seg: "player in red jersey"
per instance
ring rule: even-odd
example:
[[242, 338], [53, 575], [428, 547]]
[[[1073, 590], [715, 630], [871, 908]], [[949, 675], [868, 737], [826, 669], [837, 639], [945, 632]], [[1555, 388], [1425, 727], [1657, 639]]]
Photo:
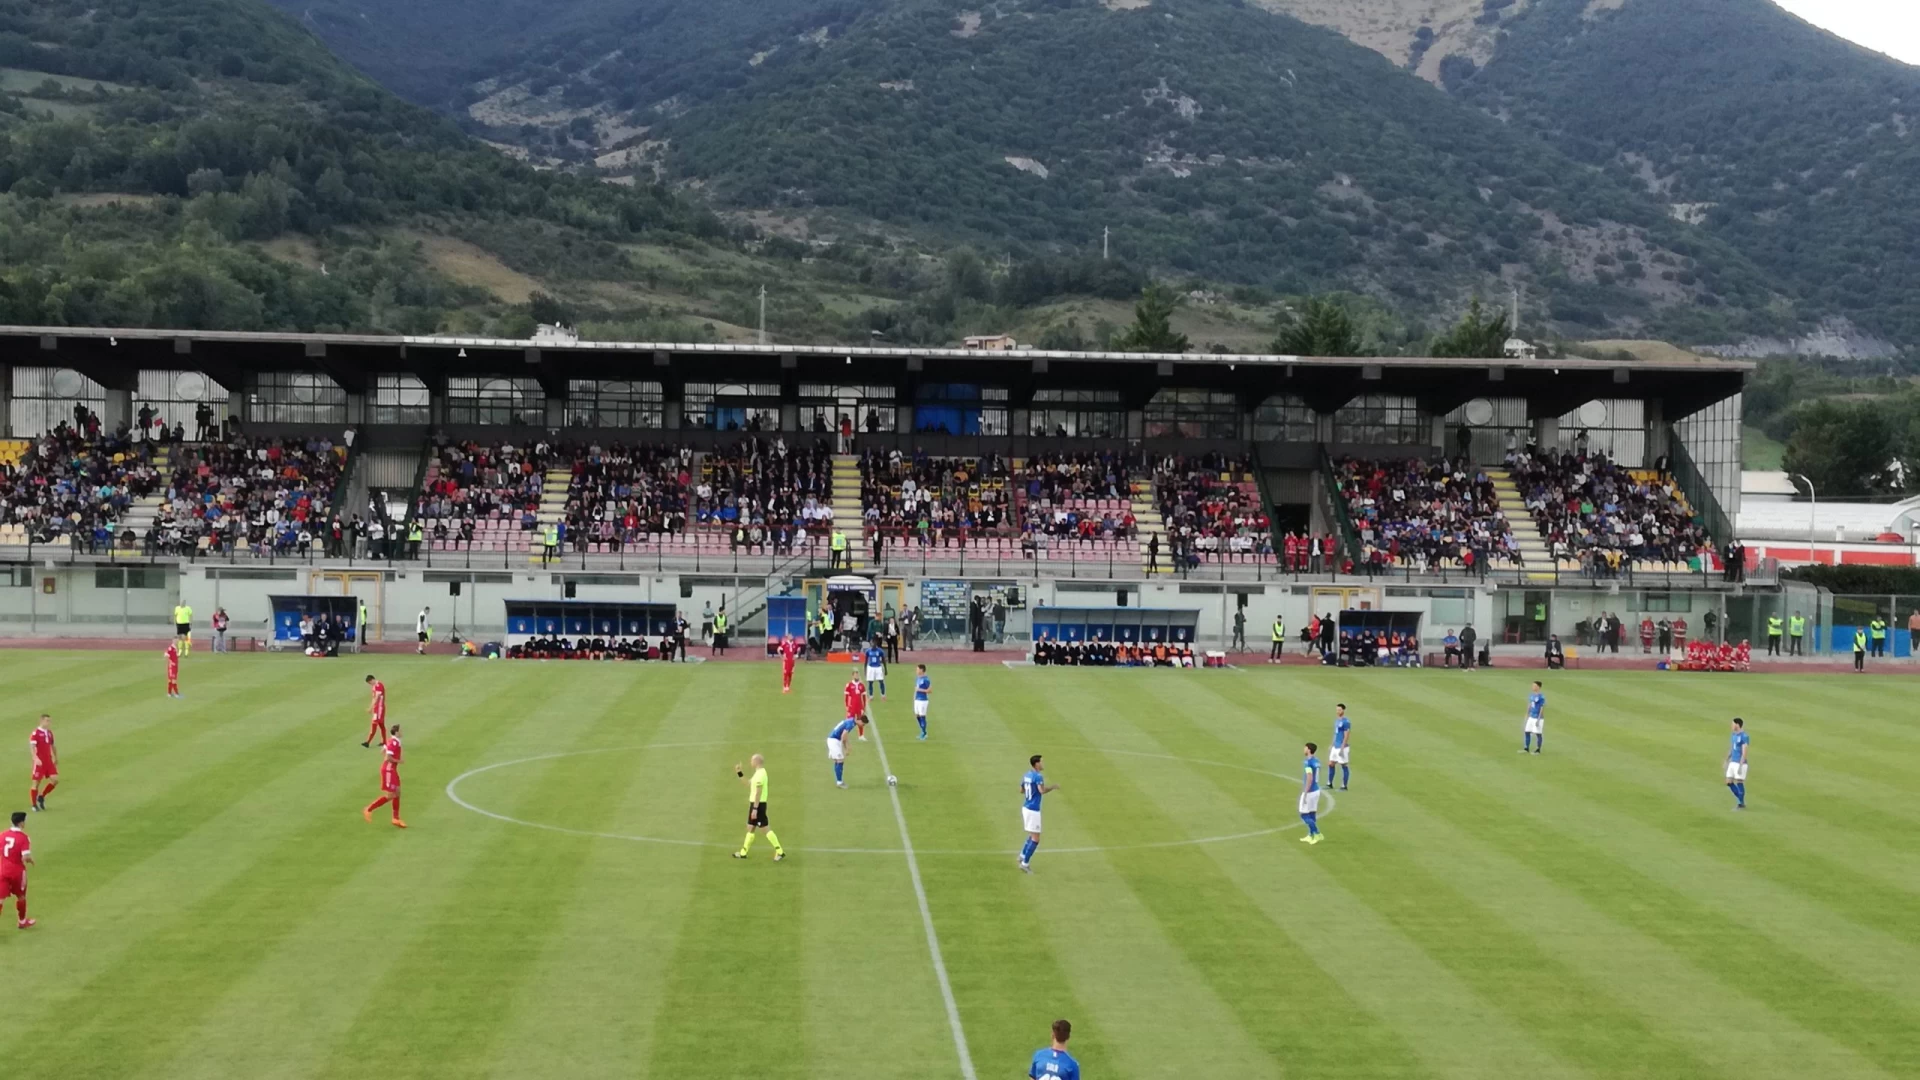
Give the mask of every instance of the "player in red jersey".
[[42, 713], [39, 724], [30, 735], [30, 744], [32, 759], [30, 806], [37, 811], [45, 811], [45, 798], [58, 784], [57, 754], [49, 725], [50, 715]]
[[27, 916], [25, 867], [33, 863], [30, 840], [22, 828], [26, 818], [25, 812], [14, 812], [11, 816], [11, 828], [0, 833], [0, 904], [11, 895], [15, 900], [19, 929], [25, 929], [35, 925], [35, 921]]
[[400, 783], [399, 770], [401, 750], [399, 737], [400, 726], [395, 724], [384, 746], [385, 752], [381, 768], [381, 782], [382, 796], [364, 808], [363, 817], [370, 823], [373, 811], [386, 804], [391, 804], [391, 823], [397, 828], [407, 828], [406, 824], [400, 817]]
[[846, 717], [856, 722], [859, 741], [866, 741], [867, 702], [865, 685], [860, 668], [856, 667], [853, 676], [843, 690]]
[[782, 638], [778, 648], [782, 663], [783, 694], [791, 691], [794, 671], [797, 657], [803, 646], [797, 639], [789, 635]]
[[369, 747], [377, 735], [384, 744], [388, 736], [386, 721], [386, 689], [383, 682], [370, 673], [365, 679], [371, 690], [370, 715], [370, 727], [362, 747]]
[[178, 683], [180, 655], [180, 650], [177, 643], [169, 643], [164, 652], [167, 665], [167, 695], [171, 698], [182, 698]]

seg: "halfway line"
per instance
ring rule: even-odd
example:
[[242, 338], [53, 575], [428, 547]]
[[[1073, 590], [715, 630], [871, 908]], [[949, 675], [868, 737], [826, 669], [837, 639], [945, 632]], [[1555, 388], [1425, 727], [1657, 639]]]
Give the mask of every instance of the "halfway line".
[[[967, 1080], [977, 1080], [949, 976], [932, 919], [928, 900], [896, 787], [890, 784], [888, 790], [917, 901], [932, 961], [944, 1002], [963, 1077]], [[872, 723], [875, 745], [884, 774], [892, 776], [879, 726], [876, 718]]]

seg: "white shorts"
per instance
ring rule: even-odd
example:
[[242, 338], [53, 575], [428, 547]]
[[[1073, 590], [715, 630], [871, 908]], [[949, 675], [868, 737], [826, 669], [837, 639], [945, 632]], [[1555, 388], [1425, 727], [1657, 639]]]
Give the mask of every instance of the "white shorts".
[[865, 680], [869, 682], [876, 682], [884, 680], [884, 668], [869, 666], [866, 669]]
[[1540, 717], [1530, 717], [1525, 718], [1523, 732], [1531, 734], [1544, 734], [1544, 720]]
[[913, 704], [913, 712], [915, 716], [923, 718], [927, 716], [929, 701], [925, 699], [916, 699]]
[[1350, 760], [1350, 747], [1336, 747], [1329, 750], [1329, 764], [1348, 764]]
[[1022, 827], [1024, 832], [1030, 834], [1039, 834], [1042, 830], [1042, 820], [1040, 811], [1027, 809], [1023, 807], [1021, 811], [1022, 817]]
[[827, 747], [828, 760], [835, 762], [845, 761], [845, 751], [843, 741], [837, 738], [830, 737], [826, 739]]
[[1317, 789], [1312, 791], [1304, 792], [1299, 796], [1298, 807], [1299, 813], [1305, 814], [1310, 813], [1317, 813], [1319, 807], [1321, 792]]
[[1725, 778], [1730, 781], [1743, 782], [1747, 779], [1749, 764], [1736, 761], [1729, 761], [1725, 768]]

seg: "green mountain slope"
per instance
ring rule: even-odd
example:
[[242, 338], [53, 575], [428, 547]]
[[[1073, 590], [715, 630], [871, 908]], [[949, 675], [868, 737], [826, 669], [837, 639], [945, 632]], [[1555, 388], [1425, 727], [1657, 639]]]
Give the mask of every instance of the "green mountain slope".
[[619, 245], [719, 233], [718, 223], [654, 186], [620, 187], [535, 170], [475, 142], [442, 117], [403, 102], [345, 66], [291, 20], [251, 0], [10, 0], [0, 4], [0, 275], [0, 320], [25, 323], [432, 330], [458, 311], [483, 319], [507, 314], [491, 294], [435, 268], [417, 238], [424, 234], [465, 235], [505, 252], [529, 270], [617, 276], [630, 271]]
[[1920, 70], [1837, 39], [1763, 0], [1628, 0], [1614, 9], [1580, 0], [1535, 0], [1507, 21], [1495, 54], [1483, 70], [1455, 69], [1456, 94], [1541, 135], [1574, 158], [1636, 183], [1708, 234], [1743, 252], [1782, 283], [1800, 316], [1845, 315], [1867, 333], [1908, 345], [1920, 341], [1920, 114]]
[[[1159, 0], [1110, 8], [1093, 0], [1010, 0], [974, 11], [923, 0], [798, 0], [794, 3], [564, 0], [546, 5], [553, 25], [474, 57], [467, 85], [415, 88], [421, 100], [462, 101], [468, 125], [552, 161], [615, 175], [661, 176], [698, 189], [722, 207], [862, 224], [1023, 258], [1095, 250], [1110, 228], [1115, 250], [1158, 271], [1302, 290], [1338, 287], [1368, 292], [1420, 315], [1449, 309], [1468, 294], [1524, 286], [1530, 310], [1572, 325], [1664, 332], [1690, 338], [1785, 329], [1769, 279], [1720, 243], [1675, 221], [1627, 180], [1585, 167], [1471, 110], [1336, 34], [1232, 0]], [[449, 5], [425, 0], [401, 21], [370, 0], [300, 3], [317, 29], [356, 27], [339, 45], [380, 77], [397, 77], [368, 39], [396, 41]], [[460, 7], [475, 26], [523, 25], [528, 0], [478, 0]]]

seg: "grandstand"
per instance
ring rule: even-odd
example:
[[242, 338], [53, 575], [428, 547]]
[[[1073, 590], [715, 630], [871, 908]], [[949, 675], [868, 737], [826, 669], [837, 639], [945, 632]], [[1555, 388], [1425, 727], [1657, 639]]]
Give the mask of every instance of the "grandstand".
[[[802, 346], [698, 346], [451, 338], [4, 328], [9, 429], [0, 445], [0, 560], [90, 557], [180, 560], [183, 589], [218, 578], [207, 562], [310, 566], [334, 587], [379, 590], [396, 612], [456, 578], [491, 605], [494, 589], [676, 590], [682, 602], [727, 595], [750, 626], [765, 598], [847, 571], [885, 582], [894, 605], [922, 603], [922, 580], [972, 582], [971, 589], [1104, 589], [1141, 604], [1155, 597], [1208, 596], [1255, 619], [1334, 604], [1386, 605], [1385, 583], [1418, 596], [1474, 585], [1468, 613], [1492, 624], [1512, 621], [1503, 591], [1581, 589], [1617, 580], [1675, 590], [1715, 585], [1713, 552], [1738, 506], [1739, 393], [1749, 365], [1735, 361], [1336, 358]], [[136, 424], [141, 414], [202, 414], [204, 406], [225, 419], [206, 440], [154, 441]], [[136, 391], [151, 386], [186, 386], [209, 400], [145, 402]], [[423, 573], [370, 582], [351, 576], [366, 562]], [[1525, 641], [1561, 620], [1554, 613], [1517, 627]], [[468, 601], [477, 625], [499, 621]]]

